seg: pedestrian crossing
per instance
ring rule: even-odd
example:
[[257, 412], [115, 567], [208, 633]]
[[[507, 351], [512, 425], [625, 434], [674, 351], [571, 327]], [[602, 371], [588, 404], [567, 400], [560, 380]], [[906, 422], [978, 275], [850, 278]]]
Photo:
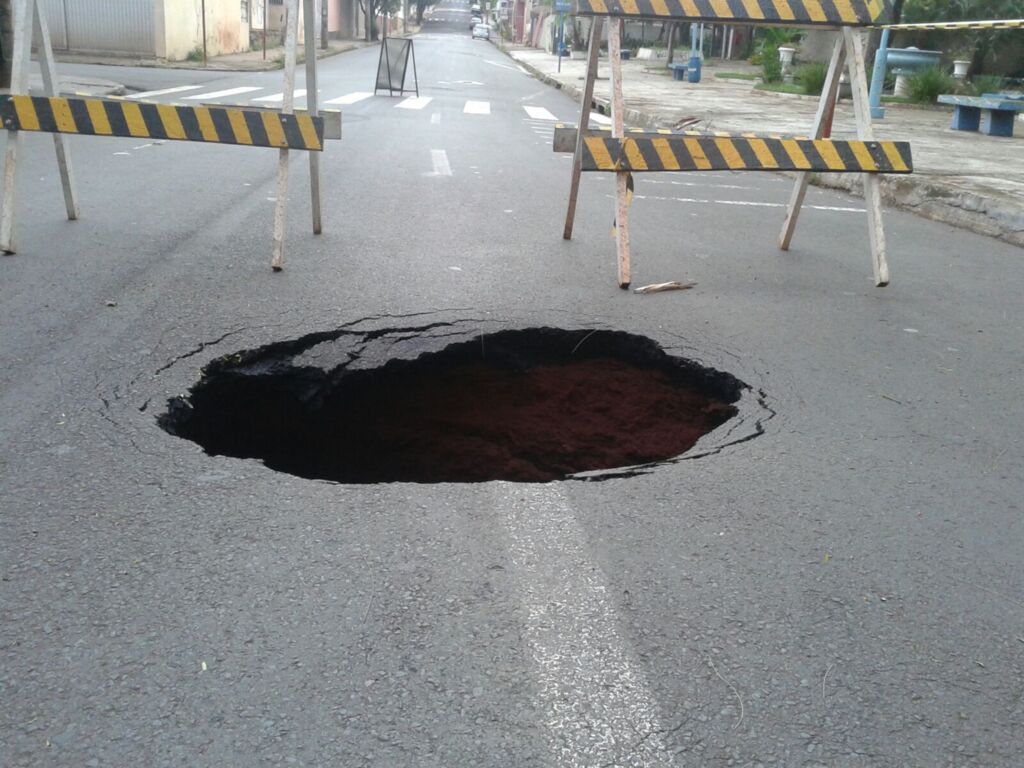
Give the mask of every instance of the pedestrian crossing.
[[[173, 103], [177, 100], [188, 102], [209, 103], [220, 102], [234, 106], [275, 106], [283, 104], [285, 93], [261, 86], [248, 85], [214, 89], [194, 84], [183, 84], [131, 94], [124, 98], [135, 101], [149, 100]], [[522, 118], [538, 137], [548, 140], [552, 137], [554, 124], [558, 122], [575, 123], [579, 116], [570, 112], [559, 117], [546, 107], [535, 105], [497, 104], [477, 98], [461, 101], [461, 114], [475, 118], [499, 115], [508, 115], [510, 111]], [[381, 95], [378, 104], [386, 104], [391, 108], [414, 112], [429, 111], [432, 124], [440, 124], [439, 103], [434, 96], [421, 95], [396, 99]], [[376, 95], [371, 91], [353, 91], [342, 95], [321, 94], [320, 104], [327, 109], [365, 103]], [[598, 113], [591, 113], [591, 125], [609, 125], [610, 119]], [[295, 89], [293, 97], [300, 108], [307, 93], [306, 89]], [[445, 101], [444, 111], [456, 106]]]

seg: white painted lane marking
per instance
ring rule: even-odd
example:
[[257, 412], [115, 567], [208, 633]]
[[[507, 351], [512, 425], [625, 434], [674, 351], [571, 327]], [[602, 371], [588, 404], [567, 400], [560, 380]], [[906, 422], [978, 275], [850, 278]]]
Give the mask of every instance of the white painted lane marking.
[[557, 121], [557, 118], [548, 110], [546, 108], [534, 106], [524, 105], [523, 108], [531, 119], [542, 120]]
[[[253, 99], [254, 102], [283, 102], [284, 98], [284, 93], [278, 93]], [[296, 89], [294, 92], [294, 98], [298, 99], [304, 97], [307, 92], [305, 89]]]
[[395, 108], [409, 109], [418, 110], [423, 108], [432, 101], [432, 97], [409, 97], [395, 105]]
[[430, 121], [432, 125], [439, 125], [441, 122], [441, 113], [439, 112], [432, 113]]
[[340, 97], [323, 102], [325, 104], [340, 104], [342, 105], [353, 104], [371, 97], [373, 94], [369, 92], [353, 92]]
[[445, 150], [441, 149], [431, 149], [431, 155], [434, 175], [443, 176], [451, 176], [452, 172], [447, 155]]
[[126, 97], [129, 99], [143, 99], [151, 97], [183, 92], [193, 90], [197, 90], [203, 87], [199, 85], [187, 85], [143, 92], [132, 94]]
[[664, 180], [641, 179], [639, 183], [658, 185], [664, 185], [711, 188], [749, 191], [756, 190], [757, 187], [729, 184], [719, 184], [704, 182], [693, 182], [670, 180], [672, 181]]
[[612, 122], [611, 118], [606, 116], [603, 114], [595, 112], [591, 112], [590, 117], [592, 121], [601, 125], [610, 125]]
[[524, 636], [538, 678], [536, 688], [546, 714], [545, 731], [552, 758], [551, 764], [563, 768], [580, 768], [607, 765], [653, 768], [671, 768], [675, 763], [661, 736], [664, 731], [657, 708], [637, 660], [620, 635], [618, 617], [606, 596], [608, 589], [600, 570], [589, 555], [586, 538], [562, 492], [552, 484], [538, 486], [514, 483], [493, 484], [510, 544], [510, 557], [525, 604]]
[[207, 93], [191, 95], [183, 98], [186, 100], [206, 100], [215, 99], [247, 93], [255, 91], [262, 90], [262, 87], [237, 87], [229, 89]]
[[463, 112], [466, 114], [481, 114], [486, 115], [490, 114], [490, 103], [485, 101], [480, 101], [466, 100]]
[[490, 60], [483, 60], [485, 63], [502, 68], [513, 70], [517, 69], [519, 67], [509, 65], [494, 61]]
[[[645, 195], [636, 194], [633, 199], [677, 202], [699, 204], [714, 204], [747, 207], [782, 208], [788, 208], [787, 204], [781, 203], [752, 201], [720, 200]], [[865, 213], [867, 209], [861, 208], [837, 206], [810, 205], [805, 203], [804, 207], [817, 210], [836, 212]], [[614, 199], [613, 195], [605, 195], [610, 199]], [[571, 159], [572, 155], [564, 155]]]

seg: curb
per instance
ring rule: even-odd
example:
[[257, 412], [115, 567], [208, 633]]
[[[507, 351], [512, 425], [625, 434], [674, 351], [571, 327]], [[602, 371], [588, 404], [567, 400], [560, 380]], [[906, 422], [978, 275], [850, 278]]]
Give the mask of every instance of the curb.
[[[1024, 207], [1008, 195], [1002, 199], [959, 188], [955, 185], [915, 176], [889, 177], [881, 175], [881, 189], [883, 201], [891, 206], [926, 218], [1024, 247]], [[863, 188], [858, 175], [832, 174], [811, 174], [811, 183], [817, 186], [844, 191], [863, 199]], [[514, 58], [504, 46], [499, 46], [503, 52], [542, 82], [564, 91], [578, 101], [582, 96], [583, 90], [576, 86], [562, 83], [527, 63]], [[623, 116], [629, 123], [646, 128], [663, 128], [667, 120], [651, 113], [628, 108]], [[591, 107], [602, 114], [610, 114], [610, 106], [603, 100], [594, 98]]]
[[[245, 72], [274, 71], [280, 70], [274, 59], [258, 60], [251, 63], [240, 62], [236, 63], [226, 62], [218, 62], [214, 59], [209, 60], [205, 67], [198, 63], [183, 61], [168, 61], [156, 59], [139, 59], [68, 54], [62, 54], [57, 57], [57, 63], [96, 64], [111, 66], [138, 67], [161, 69], [202, 71]], [[354, 41], [351, 45], [347, 45], [325, 51], [317, 49], [317, 61], [377, 44], [362, 44], [362, 41]]]

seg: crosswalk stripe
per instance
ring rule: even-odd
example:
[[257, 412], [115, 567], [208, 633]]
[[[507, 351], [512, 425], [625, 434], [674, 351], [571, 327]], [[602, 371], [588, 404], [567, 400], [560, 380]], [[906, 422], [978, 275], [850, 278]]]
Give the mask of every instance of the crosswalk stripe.
[[176, 93], [199, 89], [203, 87], [199, 85], [186, 85], [131, 94], [125, 98], [130, 99], [142, 99]]
[[490, 102], [467, 100], [465, 104], [463, 112], [467, 114], [481, 114], [486, 115], [490, 114]]
[[449, 161], [445, 150], [432, 149], [431, 154], [432, 162], [434, 170], [434, 174], [440, 176], [451, 176], [452, 173]]
[[214, 99], [262, 90], [262, 87], [238, 87], [229, 89], [207, 93], [200, 94], [196, 94], [184, 97], [185, 100], [191, 100]]
[[600, 113], [591, 112], [590, 119], [595, 122], [602, 125], [609, 125], [612, 123], [612, 119]]
[[409, 97], [395, 105], [395, 108], [410, 109], [418, 110], [423, 108], [432, 101], [432, 97]]
[[545, 108], [541, 107], [524, 105], [523, 107], [531, 119], [556, 121], [557, 119], [550, 111]]
[[339, 105], [346, 105], [353, 104], [371, 97], [373, 94], [369, 92], [353, 92], [340, 97], [323, 102], [326, 105], [338, 104]]
[[[259, 97], [252, 100], [255, 102], [283, 102], [284, 96], [284, 92], [267, 96]], [[298, 89], [294, 91], [294, 98], [298, 99], [304, 97], [307, 92], [305, 89]]]

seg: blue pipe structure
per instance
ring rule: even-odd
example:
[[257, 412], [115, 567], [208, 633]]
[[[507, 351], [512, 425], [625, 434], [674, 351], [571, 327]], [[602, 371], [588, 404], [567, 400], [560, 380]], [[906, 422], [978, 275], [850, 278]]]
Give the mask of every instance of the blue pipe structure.
[[890, 28], [884, 28], [882, 32], [881, 41], [875, 57], [869, 96], [870, 113], [873, 120], [884, 120], [885, 110], [881, 105], [881, 100], [888, 60], [888, 47], [890, 35]]

